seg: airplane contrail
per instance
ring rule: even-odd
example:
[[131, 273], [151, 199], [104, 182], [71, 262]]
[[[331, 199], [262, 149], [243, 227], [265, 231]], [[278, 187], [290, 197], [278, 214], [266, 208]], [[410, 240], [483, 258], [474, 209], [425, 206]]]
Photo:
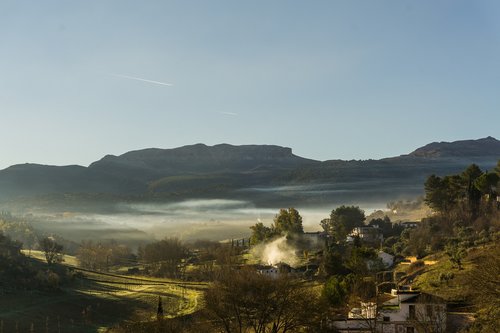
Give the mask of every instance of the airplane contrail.
[[145, 82], [155, 84], [166, 86], [173, 86], [173, 84], [169, 83], [162, 82], [158, 81], [150, 80], [136, 77], [118, 74], [110, 74], [113, 75], [113, 76], [122, 78], [134, 80]]
[[237, 113], [229, 112], [219, 111], [220, 114], [230, 115], [231, 116], [235, 116], [239, 115]]

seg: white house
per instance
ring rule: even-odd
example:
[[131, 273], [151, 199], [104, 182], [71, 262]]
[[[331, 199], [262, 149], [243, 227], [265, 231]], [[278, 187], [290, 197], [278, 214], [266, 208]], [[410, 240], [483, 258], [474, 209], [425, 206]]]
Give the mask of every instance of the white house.
[[405, 228], [414, 228], [418, 227], [420, 223], [418, 222], [402, 222], [401, 225], [402, 226]]
[[280, 274], [279, 270], [277, 266], [266, 266], [265, 267], [261, 267], [256, 271], [260, 274], [271, 278], [278, 278]]
[[288, 265], [284, 263], [278, 263], [277, 265], [265, 266], [260, 266], [257, 268], [257, 272], [262, 275], [272, 278], [278, 278], [278, 277], [292, 273], [293, 269]]
[[387, 268], [391, 267], [393, 265], [394, 261], [394, 256], [390, 254], [383, 251], [379, 251], [378, 254], [378, 256], [382, 261], [386, 267]]
[[412, 291], [399, 291], [393, 290], [391, 294], [393, 298], [379, 306], [372, 302], [362, 303], [360, 308], [351, 309], [347, 319], [334, 321], [330, 323], [340, 332], [370, 332], [395, 333], [419, 333], [434, 332], [436, 333], [445, 332], [446, 328], [446, 305], [443, 299], [433, 295]]
[[361, 227], [355, 227], [347, 237], [347, 242], [351, 242], [353, 241], [355, 237], [359, 237], [362, 241], [370, 243], [378, 244], [383, 241], [383, 237], [382, 232], [378, 227], [374, 226], [365, 226]]

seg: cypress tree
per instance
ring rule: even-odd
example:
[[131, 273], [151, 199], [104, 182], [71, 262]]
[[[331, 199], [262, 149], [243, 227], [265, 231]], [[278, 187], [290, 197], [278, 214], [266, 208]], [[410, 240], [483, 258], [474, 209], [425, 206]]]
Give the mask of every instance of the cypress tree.
[[157, 315], [157, 319], [160, 320], [163, 318], [164, 313], [163, 309], [161, 296], [159, 296], [158, 300]]

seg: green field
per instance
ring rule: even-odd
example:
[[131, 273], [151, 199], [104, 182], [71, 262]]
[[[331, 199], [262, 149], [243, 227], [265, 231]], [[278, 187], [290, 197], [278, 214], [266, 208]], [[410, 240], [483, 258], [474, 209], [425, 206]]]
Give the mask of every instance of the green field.
[[[9, 293], [0, 295], [0, 333], [19, 332], [104, 332], [110, 327], [120, 322], [128, 320], [137, 321], [146, 321], [156, 317], [158, 297], [162, 297], [164, 313], [166, 317], [174, 317], [193, 313], [201, 307], [202, 293], [207, 284], [199, 283], [187, 283], [175, 280], [105, 273], [84, 270], [74, 267], [76, 261], [74, 257], [65, 256], [65, 263], [74, 273], [75, 278], [61, 287], [59, 291], [42, 292], [38, 291], [26, 291]], [[42, 257], [42, 253], [33, 251], [31, 255], [35, 263]]]

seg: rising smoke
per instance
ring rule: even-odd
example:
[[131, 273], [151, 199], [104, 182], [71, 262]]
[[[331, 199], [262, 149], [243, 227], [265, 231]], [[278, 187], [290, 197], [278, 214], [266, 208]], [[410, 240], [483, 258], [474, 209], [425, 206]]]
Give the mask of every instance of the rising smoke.
[[260, 244], [252, 248], [252, 253], [255, 257], [259, 258], [262, 264], [273, 265], [280, 263], [285, 263], [293, 267], [299, 265], [299, 259], [295, 252], [298, 250], [287, 241], [286, 236], [283, 236], [272, 241], [268, 243]]

